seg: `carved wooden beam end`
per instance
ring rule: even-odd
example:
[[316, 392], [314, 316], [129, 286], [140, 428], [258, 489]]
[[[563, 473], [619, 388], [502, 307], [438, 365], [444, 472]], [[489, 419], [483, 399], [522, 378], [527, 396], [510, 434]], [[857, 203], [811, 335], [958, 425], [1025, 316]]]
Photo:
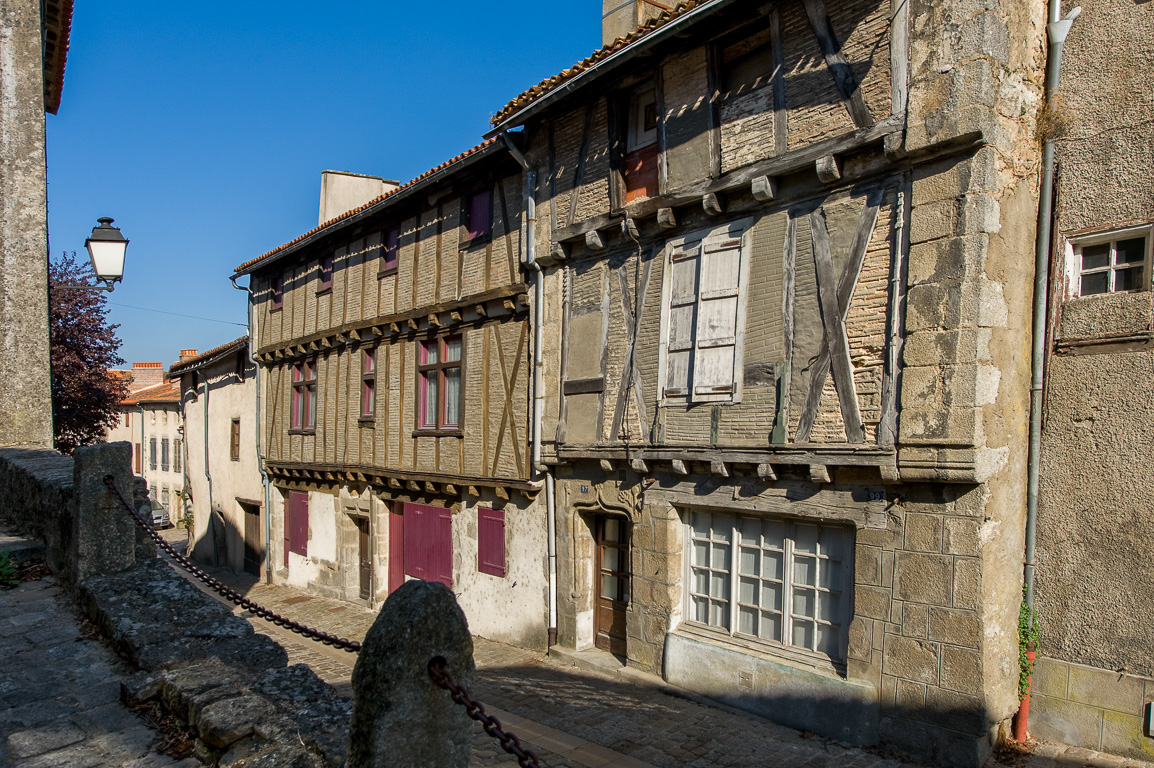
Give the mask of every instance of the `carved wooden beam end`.
[[810, 478], [812, 482], [820, 484], [828, 484], [832, 482], [829, 467], [825, 465], [816, 464], [814, 465], [809, 465]]
[[702, 201], [703, 209], [708, 215], [715, 216], [723, 214], [725, 209], [724, 203], [716, 193], [708, 193], [703, 196]]
[[842, 169], [840, 160], [834, 155], [827, 155], [818, 159], [815, 163], [815, 169], [819, 180], [823, 183], [831, 183], [842, 179]]
[[588, 248], [592, 250], [604, 250], [605, 246], [605, 243], [599, 231], [595, 230], [585, 233], [585, 243]]
[[673, 208], [669, 207], [657, 209], [657, 223], [660, 228], [665, 229], [673, 229], [677, 227], [677, 222]]
[[730, 474], [724, 461], [716, 460], [712, 460], [710, 463], [710, 470], [712, 475], [720, 477], [729, 477]]
[[509, 494], [506, 488], [499, 486], [495, 486], [494, 490], [497, 497], [505, 501], [509, 501]]
[[630, 466], [638, 474], [645, 475], [649, 474], [649, 468], [647, 464], [643, 459], [638, 458], [632, 460]]
[[772, 177], [766, 176], [760, 176], [755, 178], [751, 182], [751, 194], [758, 201], [765, 202], [773, 200], [777, 194], [777, 186], [776, 182]]
[[614, 471], [614, 464], [612, 460], [606, 459], [600, 459], [600, 466], [603, 471], [607, 473], [610, 473]]
[[690, 473], [685, 461], [679, 459], [675, 459], [671, 461], [672, 470], [679, 475], [685, 476]]
[[771, 464], [764, 463], [758, 465], [757, 470], [758, 477], [767, 481], [776, 481], [778, 478]]
[[639, 239], [639, 230], [636, 221], [627, 215], [621, 222], [622, 235], [635, 239]]

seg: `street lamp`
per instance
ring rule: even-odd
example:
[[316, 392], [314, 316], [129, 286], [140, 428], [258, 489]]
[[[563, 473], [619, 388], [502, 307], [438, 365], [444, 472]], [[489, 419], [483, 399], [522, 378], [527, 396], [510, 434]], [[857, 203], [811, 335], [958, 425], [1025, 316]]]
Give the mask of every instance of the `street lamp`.
[[89, 254], [92, 267], [98, 281], [103, 281], [102, 285], [90, 286], [94, 289], [112, 291], [116, 282], [120, 282], [123, 276], [124, 259], [128, 241], [123, 237], [119, 228], [112, 226], [114, 219], [107, 217], [100, 217], [90, 236], [86, 239], [85, 246]]

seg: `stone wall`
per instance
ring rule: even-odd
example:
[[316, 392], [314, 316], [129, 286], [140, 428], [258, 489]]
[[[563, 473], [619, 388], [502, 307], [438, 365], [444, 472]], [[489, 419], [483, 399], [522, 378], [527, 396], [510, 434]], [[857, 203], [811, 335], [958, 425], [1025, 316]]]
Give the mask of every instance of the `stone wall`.
[[0, 5], [0, 133], [4, 138], [0, 151], [0, 235], [0, 326], [3, 330], [0, 345], [0, 380], [6, 382], [0, 390], [0, 447], [49, 448], [53, 442], [50, 385], [47, 279], [48, 250], [44, 121], [44, 91], [40, 3], [35, 0], [1, 0]]

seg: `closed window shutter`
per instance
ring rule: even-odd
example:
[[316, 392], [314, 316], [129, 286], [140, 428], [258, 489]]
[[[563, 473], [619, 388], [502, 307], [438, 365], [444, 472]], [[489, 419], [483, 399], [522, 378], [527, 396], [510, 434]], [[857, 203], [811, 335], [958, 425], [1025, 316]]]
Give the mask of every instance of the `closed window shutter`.
[[289, 550], [302, 556], [307, 556], [308, 528], [309, 523], [308, 516], [308, 496], [304, 493], [292, 492], [289, 497]]
[[429, 581], [439, 581], [447, 586], [452, 587], [452, 560], [451, 511], [445, 508], [405, 503], [404, 540], [404, 571], [407, 575]]
[[495, 510], [478, 507], [478, 568], [479, 572], [503, 578], [506, 574], [505, 549], [505, 522], [503, 510]]
[[692, 374], [694, 401], [731, 400], [734, 389], [741, 255], [741, 236], [724, 233], [706, 238], [701, 251], [694, 363]]
[[684, 396], [688, 394], [693, 361], [695, 329], [697, 322], [697, 303], [700, 257], [700, 241], [693, 241], [678, 248], [671, 254], [670, 271], [671, 282], [665, 394], [669, 396]]

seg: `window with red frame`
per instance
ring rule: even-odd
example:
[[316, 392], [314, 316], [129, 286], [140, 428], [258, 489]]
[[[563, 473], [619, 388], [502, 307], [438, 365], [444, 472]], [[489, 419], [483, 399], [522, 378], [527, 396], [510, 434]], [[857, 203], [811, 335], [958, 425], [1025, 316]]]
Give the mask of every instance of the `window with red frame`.
[[296, 363], [293, 367], [292, 382], [292, 409], [290, 423], [292, 429], [301, 430], [315, 430], [317, 377], [315, 360], [308, 360]]
[[461, 427], [462, 404], [463, 336], [455, 335], [420, 342], [418, 369], [418, 428], [430, 430], [457, 430]]
[[360, 414], [362, 418], [371, 419], [375, 413], [376, 378], [375, 357], [375, 350], [365, 350], [363, 354], [362, 375], [361, 410]]
[[490, 236], [492, 227], [491, 204], [491, 190], [486, 190], [467, 196], [464, 214], [465, 218], [465, 241], [470, 242], [486, 239]]
[[283, 305], [284, 277], [279, 275], [273, 278], [271, 290], [272, 296], [272, 309], [280, 309]]
[[478, 507], [478, 572], [504, 578], [506, 575], [505, 519], [504, 510]]
[[382, 259], [381, 272], [383, 274], [391, 273], [396, 271], [398, 264], [399, 238], [399, 229], [394, 228], [385, 233]]
[[320, 267], [319, 283], [318, 292], [330, 290], [332, 285], [333, 261], [333, 256], [328, 256], [321, 260]]

